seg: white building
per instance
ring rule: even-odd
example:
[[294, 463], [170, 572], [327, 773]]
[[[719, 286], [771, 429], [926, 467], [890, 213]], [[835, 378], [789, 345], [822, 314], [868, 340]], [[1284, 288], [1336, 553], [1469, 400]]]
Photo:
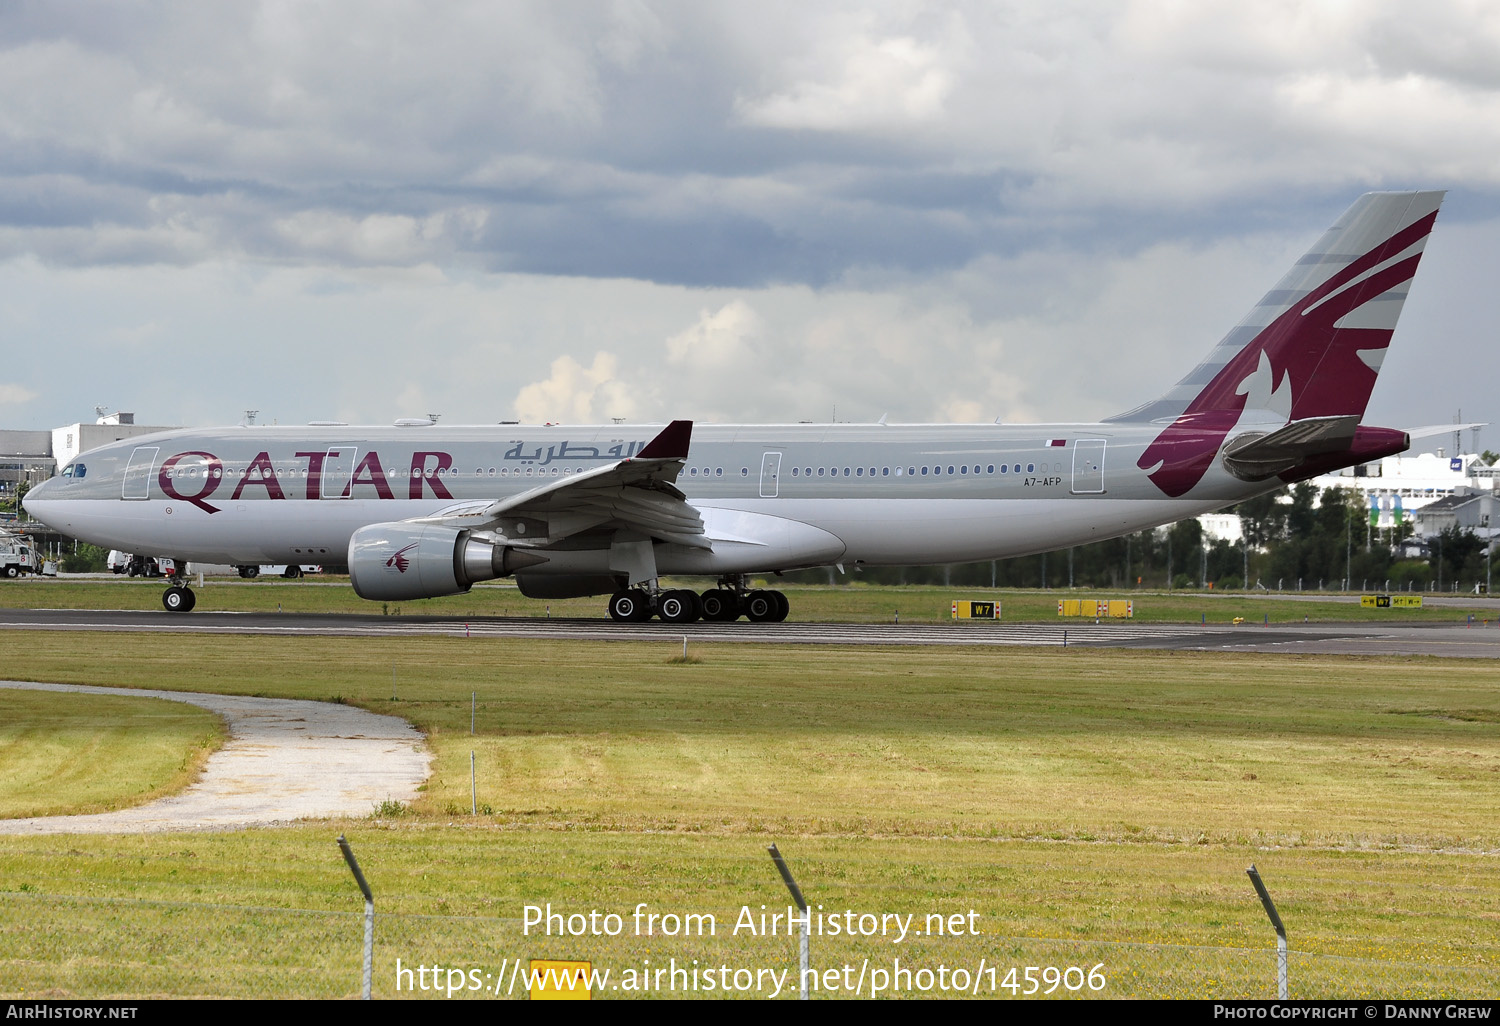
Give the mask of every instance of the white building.
[[1380, 526], [1388, 526], [1395, 521], [1395, 508], [1403, 510], [1403, 519], [1421, 520], [1421, 510], [1428, 505], [1455, 495], [1493, 493], [1500, 468], [1487, 466], [1476, 454], [1448, 455], [1440, 447], [1436, 452], [1388, 457], [1376, 462], [1357, 466], [1312, 479], [1311, 483], [1321, 492], [1331, 488], [1343, 488], [1358, 491], [1364, 508], [1380, 510]]
[[[1313, 478], [1309, 481], [1320, 493], [1336, 487], [1359, 492], [1364, 509], [1379, 509], [1379, 527], [1393, 526], [1399, 507], [1402, 521], [1415, 523], [1420, 537], [1434, 536], [1453, 523], [1476, 529], [1483, 537], [1500, 527], [1489, 515], [1500, 467], [1489, 467], [1475, 453], [1449, 457], [1441, 447], [1434, 452], [1394, 456]], [[1234, 514], [1208, 514], [1198, 518], [1206, 537], [1238, 543], [1243, 535], [1239, 516]], [[1421, 510], [1435, 503], [1439, 504], [1429, 522], [1424, 522]], [[1484, 495], [1485, 501], [1471, 503], [1459, 500]]]
[[1226, 513], [1203, 514], [1197, 518], [1202, 528], [1204, 537], [1212, 541], [1223, 540], [1237, 545], [1243, 537], [1242, 519], [1238, 514]]

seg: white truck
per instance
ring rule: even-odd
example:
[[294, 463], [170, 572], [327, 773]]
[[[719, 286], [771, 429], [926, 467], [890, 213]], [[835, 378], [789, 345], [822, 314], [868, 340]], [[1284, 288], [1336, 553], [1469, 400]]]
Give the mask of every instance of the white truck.
[[273, 575], [291, 579], [299, 578], [307, 574], [322, 573], [322, 566], [309, 564], [295, 565], [277, 565], [236, 565], [235, 568], [241, 578], [252, 579], [262, 575], [272, 576]]
[[0, 574], [6, 577], [14, 578], [26, 574], [42, 574], [42, 563], [33, 549], [25, 540], [11, 536], [0, 537]]

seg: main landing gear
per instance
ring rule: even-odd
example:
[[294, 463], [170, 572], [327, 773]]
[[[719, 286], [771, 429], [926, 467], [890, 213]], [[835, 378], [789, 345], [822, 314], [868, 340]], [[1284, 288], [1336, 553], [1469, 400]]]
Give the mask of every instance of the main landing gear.
[[721, 586], [698, 593], [683, 589], [661, 591], [653, 587], [628, 589], [614, 594], [609, 603], [609, 616], [619, 622], [644, 622], [654, 615], [671, 624], [691, 623], [700, 619], [712, 622], [731, 622], [743, 615], [752, 622], [783, 622], [789, 614], [789, 602], [782, 592], [770, 590], [747, 590], [742, 578], [727, 578], [719, 582]]

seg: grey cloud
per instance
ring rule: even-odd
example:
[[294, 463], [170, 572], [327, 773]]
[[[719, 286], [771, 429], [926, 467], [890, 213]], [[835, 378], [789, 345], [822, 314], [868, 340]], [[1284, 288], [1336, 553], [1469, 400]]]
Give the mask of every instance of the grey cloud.
[[[865, 417], [1108, 415], [1158, 392], [1158, 362], [1186, 369], [1278, 276], [1284, 250], [1306, 244], [1357, 193], [1369, 187], [1452, 187], [1439, 230], [1474, 225], [1464, 250], [1483, 267], [1500, 211], [1500, 47], [1495, 15], [1468, 3], [1318, 5], [1284, 2], [991, 4], [413, 3], [77, 4], [64, 1], [0, 6], [0, 287], [9, 298], [7, 329], [39, 347], [58, 330], [122, 384], [133, 378], [111, 325], [133, 324], [174, 358], [217, 344], [216, 367], [248, 393], [195, 398], [203, 420], [214, 403], [265, 405], [268, 392], [314, 417], [385, 416], [414, 395], [451, 396], [450, 414], [496, 420], [520, 388], [547, 380], [557, 357], [592, 373], [604, 351], [626, 369], [652, 360], [699, 316], [746, 302], [762, 325], [744, 349], [796, 378], [735, 372], [734, 388], [684, 364], [627, 383], [663, 417], [700, 392], [715, 416], [803, 418], [832, 407]], [[1457, 362], [1477, 304], [1424, 270], [1400, 336], [1434, 362]], [[247, 345], [340, 384], [299, 391], [278, 368], [254, 369]], [[413, 347], [485, 371], [463, 377], [409, 360]], [[1122, 350], [1131, 356], [1112, 374], [1078, 376], [1073, 366], [1110, 367]], [[1457, 389], [1494, 372], [1480, 353]], [[1427, 288], [1444, 297], [1445, 320], [1418, 302]], [[144, 408], [158, 392], [146, 375], [135, 385]], [[568, 316], [575, 304], [598, 305], [594, 320]]]
[[[982, 5], [746, 9], [638, 2], [562, 10], [554, 5], [189, 5], [168, 3], [92, 6], [21, 4], [0, 15], [0, 39], [14, 72], [0, 105], [0, 218], [24, 250], [30, 229], [66, 225], [148, 229], [190, 209], [207, 252], [276, 260], [421, 263], [471, 257], [495, 269], [734, 286], [793, 280], [823, 286], [864, 265], [918, 271], [956, 268], [985, 253], [1011, 254], [1042, 244], [1135, 248], [1166, 237], [1202, 237], [1284, 208], [1412, 176], [1419, 144], [1393, 137], [1382, 151], [1361, 121], [1370, 104], [1351, 99], [1370, 82], [1417, 71], [1441, 84], [1445, 58], [1456, 58], [1452, 84], [1485, 110], [1500, 98], [1483, 76], [1495, 33], [1465, 33], [1462, 8], [1438, 6], [1416, 27], [1381, 12], [1311, 15], [1332, 38], [1325, 54], [1256, 26], [1236, 5], [1170, 17], [1151, 7], [1082, 2], [1052, 9]], [[445, 218], [476, 205], [490, 214], [482, 231], [436, 235], [388, 254], [312, 244], [266, 226], [300, 216]], [[1488, 191], [1500, 184], [1483, 171], [1483, 133], [1466, 153], [1457, 128], [1437, 128], [1425, 159]], [[51, 260], [193, 259], [199, 250], [85, 246], [70, 256], [58, 235], [39, 234], [33, 250]], [[1287, 103], [1287, 85], [1322, 72], [1354, 116], [1338, 123]], [[1331, 131], [1358, 153], [1352, 163], [1327, 145]]]

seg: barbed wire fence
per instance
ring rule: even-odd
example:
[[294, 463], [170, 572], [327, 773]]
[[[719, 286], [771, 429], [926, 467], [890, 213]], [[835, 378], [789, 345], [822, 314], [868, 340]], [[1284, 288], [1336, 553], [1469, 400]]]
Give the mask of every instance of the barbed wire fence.
[[[361, 997], [366, 919], [363, 899], [351, 880], [348, 910], [321, 910], [113, 896], [74, 896], [28, 890], [0, 892], [0, 991], [9, 997], [63, 998], [242, 997], [273, 998], [354, 998]], [[571, 924], [563, 911], [547, 936], [540, 923], [519, 917], [381, 912], [380, 880], [372, 879], [375, 907], [371, 996], [378, 998], [519, 999], [528, 996], [533, 959], [590, 962], [594, 997], [797, 997], [800, 924], [788, 921], [786, 904], [695, 909], [697, 920], [659, 919], [643, 934], [627, 909], [618, 910], [619, 923]], [[1278, 997], [1276, 937], [1264, 920], [1266, 943], [1259, 947], [1066, 937], [1017, 936], [958, 927], [943, 935], [873, 936], [830, 934], [821, 920], [810, 939], [809, 997], [976, 997], [1267, 999]], [[1428, 961], [1406, 949], [1389, 958], [1297, 950], [1294, 924], [1286, 963], [1289, 998], [1495, 998], [1500, 995], [1500, 945], [1477, 945]], [[1245, 887], [1247, 910], [1259, 916], [1255, 894]], [[1366, 942], [1348, 950], [1378, 951], [1380, 945]], [[781, 887], [768, 861], [769, 884]], [[929, 926], [918, 913], [913, 926]]]

